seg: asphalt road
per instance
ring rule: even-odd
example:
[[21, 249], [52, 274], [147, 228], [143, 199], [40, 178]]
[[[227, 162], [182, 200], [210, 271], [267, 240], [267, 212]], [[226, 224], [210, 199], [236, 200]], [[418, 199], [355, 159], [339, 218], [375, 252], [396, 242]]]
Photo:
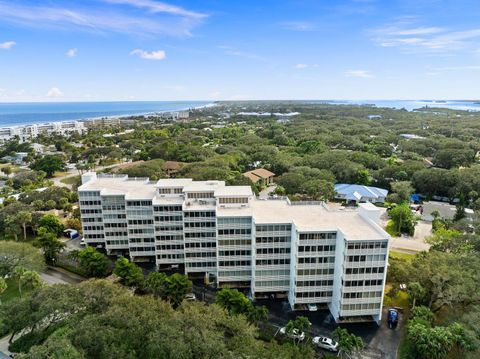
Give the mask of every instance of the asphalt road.
[[64, 270], [60, 268], [52, 267], [48, 266], [44, 272], [40, 273], [41, 278], [49, 285], [60, 284], [74, 284], [79, 283], [85, 279], [79, 276]]

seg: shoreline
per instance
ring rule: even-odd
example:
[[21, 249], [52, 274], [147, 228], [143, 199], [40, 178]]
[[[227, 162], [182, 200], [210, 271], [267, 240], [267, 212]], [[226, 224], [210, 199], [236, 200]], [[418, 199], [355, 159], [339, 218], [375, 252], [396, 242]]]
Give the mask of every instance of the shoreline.
[[76, 118], [57, 120], [52, 120], [44, 122], [27, 123], [23, 124], [4, 125], [0, 123], [0, 128], [17, 128], [37, 125], [38, 126], [46, 125], [56, 123], [83, 122], [82, 123], [99, 120], [106, 119], [108, 120], [113, 119], [122, 119], [130, 117], [141, 116], [145, 117], [149, 116], [153, 116], [159, 114], [170, 113], [174, 113], [205, 108], [214, 107], [219, 104], [212, 102], [199, 106], [189, 107], [185, 107], [180, 109], [170, 110], [162, 110], [151, 112], [143, 112], [131, 114], [110, 115], [93, 117], [81, 118]]

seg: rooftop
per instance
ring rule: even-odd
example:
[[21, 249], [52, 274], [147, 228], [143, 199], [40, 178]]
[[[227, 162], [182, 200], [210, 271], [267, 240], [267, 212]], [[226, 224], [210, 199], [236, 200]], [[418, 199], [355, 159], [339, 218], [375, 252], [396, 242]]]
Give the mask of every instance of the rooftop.
[[228, 196], [239, 197], [252, 196], [253, 194], [252, 190], [250, 186], [224, 186], [226, 187], [221, 187], [215, 190], [214, 196], [215, 194], [216, 198], [217, 196], [221, 197]]

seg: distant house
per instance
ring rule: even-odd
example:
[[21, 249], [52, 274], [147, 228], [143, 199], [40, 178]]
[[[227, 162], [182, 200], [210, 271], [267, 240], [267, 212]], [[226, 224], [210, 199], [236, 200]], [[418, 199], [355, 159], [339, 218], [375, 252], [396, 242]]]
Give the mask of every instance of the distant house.
[[41, 144], [36, 143], [32, 143], [31, 146], [33, 150], [36, 154], [43, 154], [45, 151], [45, 146]]
[[383, 189], [375, 187], [361, 185], [351, 184], [338, 184], [334, 186], [335, 192], [335, 198], [345, 200], [348, 202], [362, 203], [363, 202], [380, 203], [384, 203], [385, 199], [388, 194], [388, 190]]
[[273, 179], [275, 175], [274, 173], [263, 168], [259, 168], [244, 173], [243, 175], [251, 180], [255, 184], [260, 182], [262, 185], [267, 186], [273, 184]]
[[173, 176], [182, 168], [182, 164], [178, 162], [174, 161], [166, 161], [164, 165], [164, 167], [165, 173], [167, 177], [171, 177]]
[[[422, 206], [423, 208], [422, 219], [428, 221], [433, 221], [434, 217], [432, 215], [433, 212], [438, 212], [440, 218], [448, 220], [452, 220], [455, 216], [457, 210], [456, 206], [451, 204], [437, 201], [430, 201], [428, 202], [424, 202]], [[472, 219], [474, 215], [474, 211], [471, 209], [465, 208], [465, 214], [467, 219]]]
[[418, 139], [416, 140], [421, 139], [425, 139], [425, 137], [419, 136], [415, 134], [400, 134], [400, 136], [406, 139], [411, 140]]

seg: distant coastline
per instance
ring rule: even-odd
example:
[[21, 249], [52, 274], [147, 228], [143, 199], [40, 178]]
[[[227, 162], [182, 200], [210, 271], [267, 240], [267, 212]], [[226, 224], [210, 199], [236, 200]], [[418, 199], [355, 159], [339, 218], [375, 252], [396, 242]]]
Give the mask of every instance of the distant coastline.
[[135, 102], [86, 102], [44, 103], [0, 103], [0, 127], [10, 127], [59, 122], [80, 121], [85, 121], [106, 118], [118, 118], [134, 116], [147, 116], [159, 113], [185, 111], [186, 110], [206, 107], [215, 105], [212, 101], [137, 101]]
[[[72, 102], [38, 103], [0, 103], [0, 127], [12, 127], [59, 122], [78, 121], [85, 121], [106, 118], [121, 118], [133, 116], [145, 116], [168, 112], [175, 112], [212, 106], [218, 102], [208, 101], [127, 101], [123, 102]], [[370, 106], [374, 108], [384, 108], [405, 109], [409, 111], [426, 107], [468, 111], [480, 111], [480, 101], [475, 100], [355, 100], [293, 100], [284, 102], [318, 104]], [[230, 101], [217, 101], [222, 104]]]

